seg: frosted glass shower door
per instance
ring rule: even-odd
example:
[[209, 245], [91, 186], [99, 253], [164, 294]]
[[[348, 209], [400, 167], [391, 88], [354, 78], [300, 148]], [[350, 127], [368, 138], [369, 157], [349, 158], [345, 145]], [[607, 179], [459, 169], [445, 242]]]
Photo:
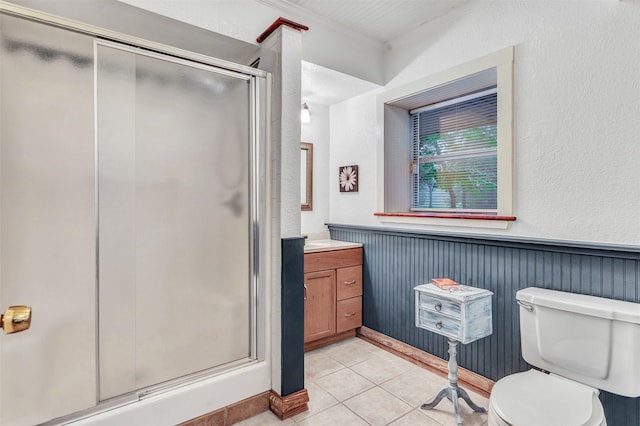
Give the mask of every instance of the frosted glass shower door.
[[249, 77], [194, 63], [99, 42], [97, 46], [97, 122], [99, 290], [99, 399], [103, 400], [191, 374], [215, 368], [222, 369], [250, 360], [252, 356], [252, 273], [251, 154], [250, 125], [251, 83]]
[[95, 224], [93, 96], [93, 39], [87, 36], [0, 14], [0, 312], [12, 305], [31, 305], [33, 312], [31, 328], [23, 332], [9, 335], [0, 332], [0, 425], [22, 426], [32, 425], [95, 405], [96, 375], [96, 341]]

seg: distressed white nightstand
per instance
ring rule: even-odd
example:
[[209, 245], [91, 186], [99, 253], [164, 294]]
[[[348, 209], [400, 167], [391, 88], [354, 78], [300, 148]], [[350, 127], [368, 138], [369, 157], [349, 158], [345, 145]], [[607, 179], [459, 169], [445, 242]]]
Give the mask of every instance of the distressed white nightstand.
[[462, 425], [459, 410], [458, 399], [462, 398], [475, 412], [486, 412], [486, 410], [472, 402], [467, 392], [458, 386], [457, 365], [457, 346], [458, 342], [466, 344], [487, 336], [492, 333], [492, 308], [491, 297], [493, 293], [488, 290], [464, 286], [451, 290], [442, 290], [432, 284], [425, 284], [415, 287], [415, 304], [416, 326], [448, 337], [449, 348], [448, 377], [450, 386], [441, 390], [433, 400], [422, 405], [421, 409], [432, 409], [445, 397], [452, 401], [456, 420], [458, 426]]

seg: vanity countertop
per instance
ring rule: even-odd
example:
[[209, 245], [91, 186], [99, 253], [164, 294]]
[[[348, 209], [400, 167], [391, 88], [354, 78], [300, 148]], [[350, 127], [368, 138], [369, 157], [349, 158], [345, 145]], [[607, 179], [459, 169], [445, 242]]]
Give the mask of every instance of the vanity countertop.
[[328, 239], [321, 239], [319, 240], [309, 240], [305, 241], [304, 253], [312, 253], [317, 252], [338, 250], [355, 248], [362, 247], [362, 244]]

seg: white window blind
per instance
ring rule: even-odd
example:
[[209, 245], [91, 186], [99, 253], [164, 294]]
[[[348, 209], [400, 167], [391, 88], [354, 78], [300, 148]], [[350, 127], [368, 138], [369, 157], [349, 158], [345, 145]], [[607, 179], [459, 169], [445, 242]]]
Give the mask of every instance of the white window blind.
[[415, 109], [410, 111], [413, 148], [413, 186], [412, 190], [413, 202], [413, 211], [497, 212], [497, 91], [494, 86], [480, 91]]

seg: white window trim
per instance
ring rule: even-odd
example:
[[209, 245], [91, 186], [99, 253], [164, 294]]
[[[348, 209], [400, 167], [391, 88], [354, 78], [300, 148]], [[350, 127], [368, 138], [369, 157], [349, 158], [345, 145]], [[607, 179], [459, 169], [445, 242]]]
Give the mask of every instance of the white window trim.
[[[514, 46], [501, 50], [446, 70], [389, 90], [377, 95], [377, 120], [381, 130], [378, 134], [377, 153], [378, 162], [377, 167], [377, 208], [379, 212], [385, 212], [385, 104], [392, 103], [480, 72], [495, 68], [496, 72], [498, 115], [498, 145], [497, 149], [498, 163], [498, 203], [497, 216], [509, 217], [514, 215], [513, 202], [513, 113], [514, 109], [513, 78]], [[462, 226], [506, 229], [510, 221], [504, 220], [448, 219], [433, 217], [412, 217], [378, 216], [379, 222], [384, 222], [409, 225], [431, 225]]]

